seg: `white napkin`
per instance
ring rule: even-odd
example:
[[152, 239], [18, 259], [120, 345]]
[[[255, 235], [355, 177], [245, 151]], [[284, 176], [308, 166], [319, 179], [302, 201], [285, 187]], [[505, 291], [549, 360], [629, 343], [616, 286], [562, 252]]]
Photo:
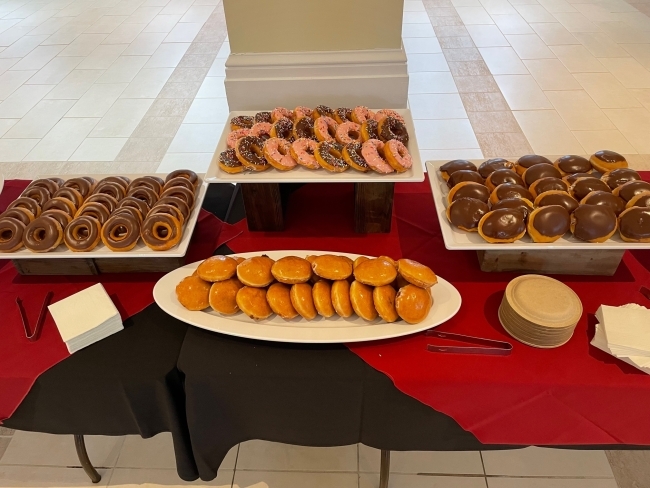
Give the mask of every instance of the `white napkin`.
[[121, 318], [117, 309], [101, 284], [96, 284], [49, 306], [49, 310], [68, 349], [72, 353], [123, 329]]
[[617, 356], [645, 356], [650, 358], [650, 310], [637, 304], [629, 304], [621, 307], [601, 306], [595, 314], [604, 329], [608, 346]]

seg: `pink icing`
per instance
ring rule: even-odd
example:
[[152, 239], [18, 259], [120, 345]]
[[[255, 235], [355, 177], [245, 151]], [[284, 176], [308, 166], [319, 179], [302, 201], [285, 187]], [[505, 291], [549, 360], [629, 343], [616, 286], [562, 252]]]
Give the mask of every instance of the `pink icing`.
[[394, 139], [387, 142], [385, 149], [389, 150], [399, 165], [406, 169], [411, 168], [412, 164], [412, 158], [410, 154], [404, 144], [397, 140]]
[[250, 135], [251, 129], [238, 129], [240, 130], [231, 131], [227, 137], [227, 144], [228, 148], [233, 149], [235, 148], [236, 143], [239, 139]]
[[375, 115], [374, 119], [378, 122], [389, 116], [390, 116], [398, 120], [403, 123], [405, 123], [405, 121], [402, 115], [401, 115], [395, 111], [390, 109], [383, 109], [378, 111]]
[[292, 142], [292, 148], [297, 158], [297, 163], [309, 169], [318, 169], [320, 167], [314, 155], [318, 145], [316, 141], [310, 139], [302, 138]]
[[249, 135], [257, 137], [264, 135], [270, 136], [272, 125], [269, 123], [256, 123], [251, 127]]
[[296, 166], [296, 163], [290, 154], [290, 145], [286, 140], [278, 138], [269, 138], [264, 144], [264, 153], [276, 163], [288, 170]]
[[384, 159], [380, 154], [379, 151], [383, 151], [384, 145], [382, 141], [375, 139], [371, 139], [362, 144], [362, 155], [368, 165], [375, 171], [383, 174], [387, 174], [395, 171]]
[[311, 117], [313, 113], [313, 111], [311, 108], [303, 106], [299, 106], [295, 108], [293, 112], [295, 120], [297, 120], [303, 117]]
[[272, 111], [271, 116], [273, 122], [275, 122], [280, 119], [283, 118], [293, 119], [293, 112], [283, 107], [277, 107]]
[[328, 128], [330, 128], [334, 131], [336, 131], [339, 125], [331, 117], [323, 116], [316, 119], [314, 126], [314, 132], [321, 135], [323, 141], [327, 141], [332, 142], [335, 140], [332, 136], [330, 136]]
[[360, 124], [366, 121], [366, 120], [374, 118], [375, 114], [368, 107], [362, 106], [356, 106], [352, 111], [352, 115]]
[[[352, 142], [361, 141], [360, 130], [360, 125], [353, 122], [346, 122], [341, 124], [340, 124], [336, 130], [336, 139], [342, 144], [347, 144]], [[351, 132], [356, 132], [358, 135], [356, 139], [354, 139], [348, 134]]]

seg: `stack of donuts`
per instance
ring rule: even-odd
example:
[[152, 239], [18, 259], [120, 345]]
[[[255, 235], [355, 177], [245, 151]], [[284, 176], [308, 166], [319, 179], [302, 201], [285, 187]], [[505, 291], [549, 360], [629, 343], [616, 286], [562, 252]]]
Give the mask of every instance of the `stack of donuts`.
[[253, 116], [239, 116], [231, 119], [231, 131], [227, 139], [228, 149], [220, 154], [219, 165], [223, 171], [233, 174], [249, 171], [264, 171], [272, 167], [281, 171], [287, 171], [299, 166], [312, 170], [323, 168], [334, 173], [344, 172], [350, 168], [360, 172], [374, 171], [381, 174], [402, 173], [412, 167], [412, 158], [406, 147], [410, 138], [403, 118], [397, 111], [385, 109], [374, 112], [364, 106], [333, 109], [322, 104], [313, 109], [301, 106], [291, 110], [279, 106], [271, 112], [260, 112]]
[[131, 180], [124, 176], [109, 176], [99, 181], [89, 176], [73, 178], [66, 181], [60, 178], [45, 178], [34, 180], [17, 199], [12, 202], [4, 213], [0, 214], [0, 252], [16, 252], [24, 247], [35, 253], [44, 253], [57, 249], [62, 243], [72, 252], [90, 252], [102, 242], [110, 251], [123, 252], [132, 250], [141, 238], [148, 248], [158, 251], [167, 250], [177, 245], [182, 236], [184, 226], [194, 205], [196, 192], [200, 181], [195, 172], [188, 170], [176, 170], [163, 179], [156, 176], [143, 176]]
[[479, 233], [488, 243], [512, 243], [528, 234], [534, 243], [552, 243], [570, 231], [576, 239], [592, 243], [604, 243], [618, 232], [622, 241], [649, 243], [650, 239], [650, 183], [643, 181], [637, 172], [629, 168], [626, 159], [616, 152], [603, 150], [595, 153], [588, 159], [574, 155], [562, 156], [553, 162], [543, 156], [526, 155], [513, 162], [500, 158], [487, 160], [478, 167], [467, 160], [455, 160], [444, 164], [438, 169], [450, 190], [447, 196], [447, 217], [451, 224], [465, 231]]
[[319, 315], [326, 318], [337, 316], [348, 318], [355, 314], [367, 321], [374, 321], [379, 317], [387, 322], [395, 322], [401, 319], [410, 324], [419, 323], [426, 318], [433, 304], [430, 288], [437, 283], [437, 277], [431, 269], [415, 261], [403, 259], [397, 261], [385, 256], [377, 258], [359, 257], [354, 261], [345, 256], [327, 254], [307, 257], [287, 256], [275, 261], [265, 255], [248, 258], [221, 256], [214, 256], [200, 263], [194, 274], [183, 279], [176, 287], [176, 294], [180, 304], [189, 310], [200, 311], [209, 307], [223, 315], [232, 315], [240, 311], [256, 320], [268, 319], [273, 313], [288, 321], [299, 316], [307, 320], [313, 320]]

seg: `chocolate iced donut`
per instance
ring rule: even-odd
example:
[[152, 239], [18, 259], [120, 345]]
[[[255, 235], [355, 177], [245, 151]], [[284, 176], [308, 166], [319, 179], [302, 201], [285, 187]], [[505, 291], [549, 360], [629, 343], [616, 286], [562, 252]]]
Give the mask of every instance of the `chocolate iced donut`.
[[534, 199], [530, 191], [523, 186], [510, 183], [505, 183], [498, 186], [495, 190], [491, 192], [490, 197], [490, 202], [494, 204], [503, 199], [508, 198], [524, 198], [532, 202]]
[[487, 203], [490, 197], [490, 193], [487, 187], [481, 184], [472, 182], [461, 182], [453, 187], [450, 191], [447, 196], [448, 203], [450, 204], [457, 199], [466, 197], [469, 198], [473, 198], [481, 201]]
[[127, 177], [121, 176], [108, 176], [99, 181], [96, 188], [94, 193], [96, 193], [97, 188], [103, 184], [108, 183], [114, 183], [122, 187], [126, 193], [127, 191], [131, 180]]
[[628, 168], [619, 168], [607, 173], [603, 174], [601, 178], [612, 190], [630, 181], [642, 180], [638, 172], [632, 169]]
[[592, 191], [583, 198], [580, 202], [581, 204], [600, 205], [608, 206], [612, 208], [617, 216], [625, 210], [626, 202], [618, 196], [606, 191]]
[[271, 124], [272, 122], [271, 112], [264, 111], [262, 112], [258, 112], [254, 117], [254, 123], [267, 123]]
[[219, 161], [219, 165], [220, 169], [227, 173], [231, 174], [235, 174], [240, 173], [248, 169], [241, 163], [237, 157], [235, 149], [228, 149], [220, 153]]
[[200, 182], [198, 176], [194, 171], [186, 169], [180, 169], [172, 172], [167, 175], [163, 183], [165, 183], [177, 177], [182, 177], [187, 179], [193, 184], [195, 188], [199, 186]]
[[394, 117], [388, 116], [381, 120], [378, 124], [378, 132], [380, 140], [384, 142], [395, 139], [406, 145], [409, 140], [409, 135], [405, 124]]
[[194, 194], [195, 188], [189, 180], [185, 178], [181, 177], [177, 177], [170, 180], [163, 185], [162, 192], [172, 187], [185, 187]]
[[[103, 183], [99, 183], [94, 190], [93, 195], [103, 194], [108, 195], [112, 197], [118, 201], [125, 197], [125, 191], [122, 185], [112, 182], [105, 182]], [[86, 199], [84, 202], [88, 201]]]
[[334, 118], [335, 114], [333, 110], [329, 107], [324, 105], [319, 105], [313, 110], [312, 114], [312, 118], [315, 120], [320, 117], [325, 116], [329, 117]]
[[628, 201], [625, 208], [636, 207], [650, 207], [650, 191], [645, 191], [637, 194]]
[[75, 204], [67, 198], [61, 197], [55, 197], [47, 201], [42, 208], [43, 212], [52, 209], [56, 209], [61, 210], [65, 212], [73, 218], [76, 212], [77, 208]]
[[334, 114], [334, 119], [337, 123], [341, 124], [347, 122], [353, 122], [352, 117], [352, 109], [343, 107], [335, 109]]
[[372, 139], [379, 139], [378, 124], [377, 120], [371, 119], [366, 120], [361, 126], [361, 137], [364, 143], [365, 142]]
[[[106, 207], [111, 214], [119, 205], [118, 199], [114, 197], [107, 193], [94, 193], [85, 200], [84, 204], [93, 203], [98, 203]], [[98, 185], [98, 188], [101, 183], [101, 181]]]
[[145, 217], [149, 211], [151, 207], [149, 206], [147, 202], [141, 199], [130, 196], [128, 196], [118, 203], [118, 208], [127, 207], [131, 207], [135, 208]]
[[366, 172], [370, 169], [368, 165], [362, 155], [362, 143], [358, 142], [353, 142], [348, 144], [343, 147], [342, 155], [344, 160], [349, 166], [358, 171]]
[[19, 207], [24, 208], [31, 212], [35, 217], [39, 217], [41, 213], [41, 207], [34, 199], [25, 197], [19, 197], [10, 204], [7, 208], [7, 210]]
[[345, 161], [342, 155], [343, 145], [335, 142], [329, 142], [325, 141], [319, 143], [314, 155], [319, 164], [328, 171], [335, 172], [342, 172], [348, 169], [349, 165]]
[[59, 197], [64, 198], [70, 201], [77, 207], [81, 205], [84, 201], [84, 197], [77, 189], [70, 187], [62, 187], [56, 192], [52, 196], [54, 199]]
[[613, 190], [614, 195], [620, 196], [624, 200], [627, 202], [631, 200], [634, 196], [638, 194], [646, 191], [650, 191], [650, 183], [643, 181], [631, 181], [618, 187]]
[[250, 116], [239, 116], [231, 119], [230, 124], [232, 130], [249, 129], [253, 126], [254, 122], [254, 118]]
[[619, 168], [627, 168], [628, 164], [625, 158], [621, 155], [613, 151], [606, 150], [602, 150], [597, 152], [590, 157], [590, 161], [594, 169], [602, 173], [606, 173]]
[[180, 240], [182, 236], [180, 221], [169, 214], [159, 213], [147, 217], [143, 223], [141, 233], [144, 242], [150, 249], [158, 251], [167, 250], [175, 246]]
[[579, 202], [569, 194], [563, 191], [551, 190], [538, 195], [534, 202], [535, 207], [541, 207], [551, 205], [558, 205], [563, 206], [570, 214], [579, 207]]
[[16, 207], [7, 210], [0, 215], [0, 219], [6, 217], [15, 219], [21, 221], [24, 225], [28, 225], [36, 217], [30, 211], [23, 207]]
[[590, 205], [582, 204], [571, 214], [571, 225], [570, 229], [574, 236], [579, 239], [587, 242], [600, 243], [609, 239], [617, 231], [617, 217], [611, 207], [602, 205]]
[[78, 217], [85, 215], [89, 215], [99, 221], [102, 226], [109, 218], [111, 213], [105, 206], [100, 203], [96, 202], [92, 202], [90, 203], [86, 203], [81, 207], [79, 209], [75, 215], [75, 219]]
[[[269, 169], [271, 166], [265, 158], [263, 152], [264, 141], [260, 137], [246, 136], [237, 141], [235, 149], [238, 160], [246, 167], [255, 171], [263, 171]], [[289, 119], [280, 119], [284, 121]]]
[[522, 175], [526, 169], [536, 164], [554, 164], [547, 158], [542, 156], [536, 155], [525, 155], [518, 159], [515, 166], [515, 170], [518, 174]]
[[447, 180], [447, 184], [449, 188], [453, 188], [455, 185], [464, 181], [468, 181], [475, 182], [481, 184], [485, 184], [485, 180], [477, 171], [467, 170], [459, 170], [451, 174]]
[[518, 210], [508, 209], [493, 210], [484, 215], [479, 223], [478, 230], [479, 234], [488, 242], [493, 243], [510, 243], [522, 238], [526, 232], [526, 223], [524, 213]]
[[146, 176], [134, 179], [129, 186], [129, 190], [136, 188], [143, 187], [149, 187], [158, 194], [160, 194], [164, 183], [161, 181]]
[[554, 177], [560, 179], [561, 175], [560, 171], [552, 165], [544, 164], [538, 164], [530, 167], [526, 169], [522, 176], [525, 183], [528, 187], [538, 180], [547, 177]]
[[72, 218], [69, 214], [61, 210], [53, 209], [42, 212], [41, 216], [45, 216], [53, 218], [59, 222], [64, 230], [66, 229], [67, 225], [71, 222]]
[[471, 198], [458, 198], [447, 207], [446, 214], [449, 221], [455, 226], [463, 230], [470, 232], [477, 232], [479, 223], [482, 217], [489, 212], [489, 207], [485, 202]]
[[59, 246], [63, 239], [63, 229], [60, 223], [52, 217], [40, 217], [35, 219], [26, 227], [23, 236], [23, 243], [28, 250], [39, 253], [48, 252]]
[[527, 226], [527, 230], [533, 241], [537, 243], [549, 243], [554, 242], [568, 232], [570, 228], [571, 218], [570, 214], [563, 206], [557, 205], [550, 205], [535, 209], [529, 216]]
[[485, 161], [479, 166], [478, 171], [483, 178], [487, 178], [491, 173], [497, 170], [504, 169], [514, 169], [514, 163], [502, 158], [493, 158]]
[[26, 225], [20, 220], [7, 216], [0, 217], [0, 252], [5, 253], [13, 252], [23, 247], [23, 238]]
[[161, 194], [160, 198], [171, 197], [175, 197], [180, 199], [184, 201], [191, 210], [194, 205], [195, 198], [194, 193], [186, 188], [182, 187], [173, 187], [166, 190]]
[[626, 210], [620, 214], [618, 221], [620, 235], [622, 240], [628, 242], [637, 242], [650, 243], [650, 208], [637, 207], [633, 207]]
[[491, 172], [485, 180], [487, 188], [492, 191], [498, 186], [505, 183], [509, 183], [521, 186], [524, 186], [523, 180], [521, 178], [514, 170], [508, 169], [502, 169]]
[[143, 201], [150, 207], [151, 207], [158, 201], [159, 197], [157, 193], [149, 187], [144, 186], [142, 187], [138, 187], [131, 190], [127, 193], [127, 197], [133, 197]]
[[302, 117], [296, 121], [293, 127], [293, 136], [295, 140], [302, 138], [315, 139], [314, 128], [314, 120], [310, 117]]
[[156, 204], [153, 208], [162, 205], [169, 205], [177, 208], [182, 216], [181, 223], [182, 224], [186, 221], [190, 214], [191, 208], [186, 201], [176, 196], [163, 196]]
[[439, 168], [442, 178], [447, 181], [454, 172], [466, 170], [477, 172], [477, 168], [475, 164], [469, 161], [465, 160], [453, 160], [443, 164]]
[[89, 215], [85, 215], [74, 218], [66, 228], [64, 234], [64, 243], [69, 250], [75, 252], [86, 252], [90, 251], [96, 247], [100, 241], [101, 224], [98, 220]]
[[[136, 207], [124, 206], [126, 207], [121, 207], [112, 212], [111, 217], [115, 215], [127, 214], [137, 219], [141, 224], [144, 218], [144, 217], [140, 211]], [[180, 210], [179, 213], [180, 215]]]
[[586, 177], [593, 178], [598, 178], [592, 173], [576, 173], [569, 175], [562, 177], [562, 179], [568, 183], [570, 185], [571, 185], [579, 178], [588, 178]]
[[[140, 237], [140, 223], [137, 218], [125, 213], [111, 216], [103, 225], [100, 233], [101, 239], [105, 246], [112, 251], [119, 252], [124, 252], [129, 251], [135, 247]], [[144, 188], [137, 188], [139, 190]]]
[[84, 177], [75, 178], [68, 180], [63, 184], [63, 188], [71, 188], [79, 192], [84, 199], [91, 194], [94, 187], [93, 183]]
[[563, 176], [565, 176], [577, 173], [583, 173], [590, 174], [593, 170], [592, 165], [589, 160], [583, 157], [575, 155], [566, 155], [559, 158], [553, 163]]
[[529, 188], [534, 197], [536, 197], [541, 194], [545, 192], [555, 190], [569, 192], [569, 184], [564, 180], [558, 178], [552, 177], [545, 177], [547, 178], [542, 178], [534, 182]]
[[38, 179], [33, 181], [29, 184], [27, 188], [35, 187], [42, 187], [46, 189], [49, 193], [51, 195], [59, 189], [60, 185], [55, 181], [51, 179], [47, 178]]
[[570, 186], [570, 192], [573, 197], [579, 201], [586, 197], [590, 192], [599, 191], [611, 192], [611, 191], [607, 184], [596, 178], [588, 178], [579, 178]]
[[281, 118], [275, 122], [272, 126], [270, 136], [285, 139], [292, 142], [293, 128], [293, 123], [290, 119], [286, 118]]
[[147, 217], [159, 214], [167, 214], [172, 216], [179, 220], [181, 227], [184, 222], [184, 218], [179, 208], [168, 204], [164, 204], [162, 205], [157, 205], [152, 208], [146, 217]]
[[32, 186], [34, 187], [29, 187], [25, 190], [24, 190], [20, 196], [33, 199], [42, 207], [51, 197], [50, 192], [46, 188], [39, 186]]
[[496, 203], [491, 205], [491, 210], [496, 210], [504, 208], [518, 210], [524, 213], [524, 217], [527, 219], [531, 212], [533, 211], [534, 207], [533, 203], [529, 200], [524, 198], [508, 198], [500, 200]]

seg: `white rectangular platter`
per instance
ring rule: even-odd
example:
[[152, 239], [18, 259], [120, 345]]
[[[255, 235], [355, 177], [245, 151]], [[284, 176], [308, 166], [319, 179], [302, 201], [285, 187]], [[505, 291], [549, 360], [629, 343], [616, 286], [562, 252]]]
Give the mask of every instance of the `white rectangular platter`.
[[[186, 254], [207, 189], [207, 184], [202, 181], [196, 194], [195, 204], [184, 226], [182, 238], [178, 245], [168, 251], [153, 251], [144, 244], [141, 239], [131, 251], [125, 252], [114, 252], [105, 247], [101, 241], [91, 252], [72, 252], [63, 243], [56, 249], [46, 253], [34, 253], [24, 248], [12, 253], [2, 254], [3, 258], [12, 259], [62, 259], [127, 258], [133, 259], [142, 258], [182, 257]], [[91, 176], [98, 181], [110, 175], [42, 175], [37, 178], [58, 177], [69, 179], [84, 176]], [[143, 174], [124, 174], [132, 180], [147, 175]], [[164, 179], [167, 174], [152, 174]]]
[[227, 136], [231, 132], [229, 123], [232, 118], [243, 115], [253, 116], [259, 111], [235, 111], [230, 113], [216, 150], [206, 174], [206, 182], [211, 183], [326, 183], [349, 182], [424, 182], [424, 169], [417, 142], [414, 125], [410, 110], [406, 109], [395, 109], [398, 113], [404, 117], [409, 136], [408, 149], [413, 161], [412, 168], [402, 173], [395, 173], [384, 175], [371, 171], [364, 173], [351, 169], [341, 173], [333, 173], [323, 169], [315, 170], [309, 170], [299, 165], [294, 169], [287, 171], [279, 171], [272, 168], [261, 172], [246, 172], [235, 174], [226, 173], [219, 168], [218, 163], [220, 154], [227, 149]]
[[[448, 187], [437, 168], [448, 161], [427, 161], [426, 165], [436, 210], [446, 248], [450, 250], [514, 250], [512, 251], [549, 249], [562, 250], [613, 250], [636, 249], [650, 249], [650, 243], [634, 243], [624, 242], [617, 233], [610, 239], [603, 243], [590, 243], [579, 240], [568, 233], [553, 243], [534, 243], [528, 235], [516, 242], [507, 244], [495, 244], [486, 242], [477, 232], [466, 232], [451, 225], [446, 216]], [[469, 160], [478, 166], [485, 160]]]

